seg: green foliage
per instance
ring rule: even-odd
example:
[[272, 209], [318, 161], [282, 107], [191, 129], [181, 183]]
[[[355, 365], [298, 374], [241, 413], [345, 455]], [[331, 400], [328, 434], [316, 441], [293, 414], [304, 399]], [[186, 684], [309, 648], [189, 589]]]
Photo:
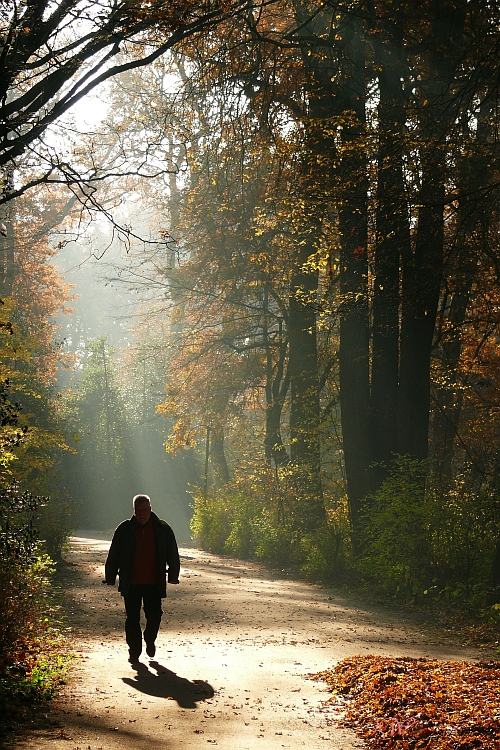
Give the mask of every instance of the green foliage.
[[74, 506], [72, 502], [65, 496], [60, 497], [56, 494], [52, 494], [49, 501], [42, 507], [37, 522], [37, 530], [45, 551], [54, 560], [60, 559], [62, 552], [68, 542], [68, 538], [73, 531]]
[[39, 543], [35, 523], [35, 517], [41, 504], [41, 499], [32, 496], [26, 492], [21, 494], [16, 486], [5, 489], [0, 498], [0, 666], [5, 667], [12, 660], [25, 640], [28, 632], [34, 628], [41, 611], [48, 587], [49, 557], [39, 557]]
[[12, 482], [12, 476], [11, 465], [16, 459], [14, 449], [25, 440], [26, 432], [27, 428], [19, 425], [20, 407], [18, 403], [14, 404], [9, 400], [12, 396], [10, 389], [10, 384], [8, 379], [0, 380], [0, 486], [4, 487]]
[[195, 539], [204, 548], [217, 553], [224, 553], [226, 542], [231, 532], [231, 525], [233, 510], [228, 498], [224, 497], [222, 492], [213, 492], [204, 497], [202, 490], [197, 489], [193, 492], [194, 506], [194, 512], [191, 522], [191, 530]]
[[9, 665], [3, 669], [0, 679], [0, 729], [16, 729], [22, 721], [32, 717], [32, 712], [34, 705], [52, 698], [63, 681], [71, 661], [71, 656], [64, 651], [64, 645], [58, 632], [47, 629], [40, 640], [33, 639], [29, 650], [25, 652], [21, 661]]
[[[131, 471], [134, 464], [133, 445], [131, 438], [133, 426], [127, 410], [112, 346], [108, 344], [105, 337], [88, 341], [81, 376], [75, 388], [66, 390], [61, 399], [61, 411], [68, 427], [68, 433], [73, 434], [74, 450], [65, 454], [61, 468], [62, 484], [71, 494], [79, 513], [79, 521], [84, 526], [106, 528], [114, 526], [123, 512], [124, 497], [130, 502], [132, 478]], [[47, 540], [50, 548], [57, 547], [58, 538], [62, 532], [58, 519], [54, 515], [46, 519], [42, 537]], [[64, 524], [70, 524], [71, 511], [64, 497], [66, 490], [61, 490], [61, 500], [56, 503], [63, 517]]]
[[298, 494], [293, 492], [292, 480], [294, 472], [287, 467], [280, 476], [267, 469], [240, 477], [237, 481], [205, 496], [199, 489], [194, 491], [194, 512], [191, 527], [194, 536], [200, 545], [215, 552], [230, 554], [243, 558], [260, 560], [272, 566], [283, 568], [291, 566], [301, 568], [308, 576], [325, 580], [338, 580], [346, 570], [350, 554], [348, 513], [345, 497], [327, 509], [327, 522], [312, 532], [304, 532], [299, 521], [303, 516]]
[[[71, 659], [70, 655], [59, 651], [47, 650], [38, 654], [36, 660], [24, 676], [18, 676], [19, 671], [11, 667], [6, 670], [6, 677], [10, 679], [11, 685], [9, 690], [4, 695], [15, 695], [17, 699], [48, 699], [52, 697], [67, 670]], [[45, 646], [49, 646], [53, 649], [61, 649], [60, 636], [50, 634], [47, 638]], [[6, 687], [6, 679], [0, 689], [0, 696], [2, 687]]]
[[255, 557], [257, 553], [256, 547], [258, 543], [260, 518], [263, 510], [262, 505], [258, 498], [249, 493], [242, 491], [236, 491], [231, 495], [233, 510], [231, 522], [231, 529], [225, 543], [225, 549], [228, 553], [244, 559], [250, 559]]
[[293, 551], [297, 546], [297, 534], [290, 523], [284, 523], [277, 508], [263, 492], [261, 496], [254, 484], [240, 481], [211, 492], [205, 497], [199, 489], [193, 493], [195, 503], [191, 527], [195, 539], [204, 547], [212, 551], [239, 556], [248, 559], [259, 559], [273, 565], [281, 566], [290, 564], [293, 557]]
[[486, 609], [482, 611], [482, 616], [485, 621], [491, 623], [495, 625], [500, 626], [500, 602], [494, 604]]
[[0, 554], [5, 570], [12, 565], [32, 562], [35, 558], [38, 544], [38, 537], [35, 524], [35, 520], [46, 498], [35, 497], [28, 492], [21, 493], [17, 485], [12, 485], [0, 491]]
[[337, 503], [335, 507], [327, 510], [327, 524], [321, 527], [314, 532], [304, 535], [301, 541], [301, 546], [304, 557], [302, 568], [309, 577], [329, 582], [338, 582], [344, 575], [353, 562], [350, 538], [350, 529], [347, 498], [343, 497]]
[[389, 476], [383, 483], [379, 491], [368, 499], [365, 508], [362, 542], [363, 553], [360, 560], [361, 569], [369, 576], [375, 578], [382, 587], [391, 591], [402, 591], [406, 595], [415, 594], [428, 586], [431, 559], [430, 542], [430, 533], [436, 508], [425, 489], [426, 464], [402, 456], [397, 461]]
[[68, 415], [72, 417], [77, 426], [79, 434], [79, 448], [89, 463], [93, 463], [95, 468], [105, 475], [112, 466], [120, 464], [124, 457], [124, 440], [127, 433], [127, 422], [125, 407], [117, 377], [116, 365], [113, 360], [114, 348], [108, 344], [105, 337], [90, 340], [87, 345], [87, 356], [84, 364], [83, 375], [77, 389], [66, 396], [66, 410]]
[[300, 547], [300, 535], [293, 527], [290, 523], [277, 523], [275, 515], [264, 510], [259, 520], [258, 529], [258, 536], [256, 546], [256, 557], [272, 566], [283, 567], [300, 564], [300, 559], [299, 553]]
[[46, 698], [50, 696], [58, 681], [67, 658], [60, 653], [61, 645], [55, 632], [51, 627], [50, 578], [53, 571], [52, 559], [42, 553], [37, 528], [37, 521], [45, 499], [33, 496], [27, 492], [21, 493], [16, 486], [5, 488], [0, 495], [0, 674], [0, 713], [2, 723], [8, 724], [22, 718], [27, 704], [35, 698]]
[[427, 463], [399, 456], [379, 491], [368, 498], [365, 509], [362, 542], [363, 551], [359, 563], [362, 571], [388, 593], [411, 600], [432, 593], [448, 598], [473, 601], [480, 600], [479, 592], [486, 590], [492, 552], [499, 529], [495, 500], [486, 489], [471, 490], [460, 477], [446, 493], [439, 493], [433, 484]]
[[19, 559], [3, 559], [0, 574], [0, 590], [1, 594], [0, 613], [0, 665], [2, 669], [21, 660], [30, 638], [39, 633], [43, 622], [43, 612], [47, 605], [47, 596], [49, 585], [49, 576], [52, 570], [50, 557], [41, 555], [28, 563], [21, 564]]
[[436, 498], [437, 509], [435, 527], [433, 531], [434, 554], [440, 570], [438, 582], [462, 591], [463, 596], [475, 598], [479, 589], [486, 592], [495, 542], [500, 531], [500, 520], [498, 514], [499, 502], [495, 491], [486, 486], [470, 487], [463, 476], [458, 476], [449, 490], [441, 497]]
[[277, 474], [269, 470], [255, 471], [205, 496], [199, 489], [194, 492], [193, 534], [200, 545], [215, 552], [261, 561], [274, 567], [292, 567], [302, 570], [310, 579], [333, 583], [341, 582], [359, 572], [381, 592], [403, 600], [429, 599], [436, 596], [453, 602], [467, 603], [477, 611], [483, 611], [488, 620], [494, 620], [498, 613], [488, 605], [488, 578], [495, 541], [499, 532], [495, 498], [488, 489], [471, 490], [461, 478], [445, 493], [439, 493], [430, 478], [428, 462], [419, 462], [408, 457], [398, 457], [379, 491], [368, 498], [365, 505], [361, 555], [357, 558], [353, 556], [347, 497], [327, 498], [326, 521], [312, 531], [304, 530], [299, 522], [305, 512], [294, 479], [293, 467], [286, 467]]

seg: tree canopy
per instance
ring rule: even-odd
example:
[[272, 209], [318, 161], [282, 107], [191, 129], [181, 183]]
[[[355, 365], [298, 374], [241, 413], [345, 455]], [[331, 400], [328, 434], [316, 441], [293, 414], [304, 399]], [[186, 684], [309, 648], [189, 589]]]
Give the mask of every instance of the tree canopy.
[[[47, 0], [10, 0], [3, 4], [0, 13], [1, 45], [0, 68], [2, 72], [0, 87], [0, 166], [2, 173], [0, 204], [7, 202], [27, 189], [48, 181], [61, 181], [69, 185], [81, 185], [82, 179], [58, 148], [44, 140], [47, 128], [96, 87], [120, 73], [150, 64], [189, 36], [215, 28], [222, 20], [231, 17], [245, 5], [240, 2], [187, 2], [166, 4], [161, 0], [150, 2], [95, 2], [91, 0], [61, 0], [54, 3]], [[21, 165], [26, 171], [24, 181], [18, 177]], [[13, 182], [12, 175], [15, 168], [17, 180]]]

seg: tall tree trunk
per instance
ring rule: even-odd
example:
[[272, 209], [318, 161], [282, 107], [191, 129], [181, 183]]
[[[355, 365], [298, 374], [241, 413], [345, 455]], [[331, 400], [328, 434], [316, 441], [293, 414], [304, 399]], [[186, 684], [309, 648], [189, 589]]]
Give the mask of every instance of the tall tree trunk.
[[464, 132], [468, 134], [473, 155], [463, 156], [459, 171], [459, 205], [457, 219], [456, 258], [453, 266], [455, 285], [447, 317], [449, 331], [441, 349], [446, 386], [436, 389], [436, 406], [433, 422], [433, 455], [436, 466], [436, 477], [442, 489], [446, 489], [451, 482], [454, 447], [459, 428], [462, 402], [462, 391], [456, 389], [458, 367], [462, 351], [462, 330], [467, 314], [474, 281], [476, 277], [479, 253], [485, 248], [480, 248], [488, 234], [492, 211], [483, 189], [490, 183], [492, 178], [487, 150], [488, 144], [493, 142], [494, 100], [492, 96], [483, 95], [475, 133], [470, 132], [468, 118], [464, 124]]
[[289, 368], [290, 386], [290, 455], [292, 463], [296, 466], [296, 484], [301, 496], [298, 523], [303, 530], [309, 531], [318, 527], [325, 517], [321, 480], [319, 384], [317, 355], [316, 312], [314, 308], [314, 296], [317, 289], [318, 272], [308, 272], [304, 266], [314, 251], [309, 243], [302, 246], [295, 260], [295, 266], [292, 278], [288, 314]]
[[[0, 298], [9, 297], [12, 293], [15, 269], [15, 235], [14, 224], [15, 200], [0, 206]], [[14, 168], [9, 168], [5, 170], [6, 176], [6, 183], [1, 190], [2, 195], [7, 196], [13, 192], [14, 188]]]
[[493, 599], [492, 603], [498, 603], [500, 596], [500, 536], [497, 541], [493, 560], [490, 572], [490, 583], [496, 590], [495, 595], [491, 598]]
[[102, 364], [104, 379], [104, 398], [105, 414], [106, 450], [106, 457], [108, 465], [112, 465], [111, 430], [110, 397], [107, 354], [106, 341], [105, 337], [100, 339], [102, 359]]
[[291, 460], [298, 463], [305, 462], [319, 471], [320, 454], [319, 449], [319, 391], [317, 353], [316, 316], [313, 296], [317, 289], [317, 272], [309, 273], [303, 269], [313, 251], [306, 245], [297, 256], [295, 262], [295, 268], [292, 278], [288, 315], [289, 361], [290, 385], [291, 389], [290, 422]]
[[[308, 8], [298, 0], [295, 5], [300, 37], [307, 39], [302, 48], [303, 65], [306, 73], [308, 96], [305, 122], [305, 146], [302, 162], [301, 189], [304, 208], [300, 221], [298, 245], [292, 273], [287, 325], [289, 345], [290, 411], [290, 456], [297, 469], [295, 481], [300, 487], [302, 497], [300, 526], [306, 531], [313, 530], [326, 521], [321, 478], [320, 411], [320, 394], [318, 364], [316, 298], [318, 287], [318, 269], [308, 265], [318, 251], [318, 241], [321, 235], [322, 212], [325, 205], [324, 186], [321, 182], [332, 146], [332, 140], [325, 127], [325, 118], [331, 115], [331, 102], [329, 92], [328, 64], [324, 64], [323, 51], [311, 50], [309, 45], [310, 35], [324, 31], [324, 18], [318, 16], [311, 20]], [[325, 87], [325, 75], [328, 80]]]
[[270, 465], [273, 460], [276, 467], [289, 462], [289, 456], [282, 442], [281, 431], [281, 415], [290, 384], [290, 375], [289, 368], [285, 369], [285, 360], [288, 349], [288, 341], [283, 341], [282, 318], [279, 322], [278, 357], [276, 363], [273, 354], [274, 348], [269, 341], [268, 322], [269, 313], [268, 306], [268, 292], [266, 288], [264, 298], [264, 311], [263, 340], [266, 353], [266, 381], [265, 385], [266, 407], [266, 416], [264, 445], [266, 460]]
[[345, 42], [344, 81], [341, 85], [340, 96], [346, 119], [342, 132], [343, 150], [341, 163], [339, 220], [340, 240], [340, 292], [341, 296], [339, 365], [341, 418], [346, 475], [348, 488], [351, 521], [355, 545], [361, 520], [360, 515], [363, 499], [370, 490], [370, 466], [373, 459], [369, 375], [369, 314], [367, 246], [367, 166], [364, 146], [365, 124], [365, 48], [361, 23], [354, 18], [341, 32]]
[[380, 484], [386, 473], [386, 468], [397, 451], [397, 413], [399, 361], [400, 260], [410, 254], [410, 235], [407, 202], [403, 170], [405, 146], [404, 133], [406, 114], [402, 85], [403, 67], [403, 52], [400, 7], [394, 7], [394, 17], [383, 21], [375, 37], [376, 66], [379, 71], [379, 95], [378, 113], [379, 127], [378, 174], [373, 300], [371, 401], [373, 418], [373, 457], [377, 465], [374, 472], [375, 486]]
[[453, 3], [435, 0], [433, 12], [433, 50], [429, 56], [428, 70], [422, 78], [421, 89], [422, 108], [420, 130], [420, 158], [422, 177], [419, 200], [418, 224], [414, 254], [403, 260], [403, 298], [401, 332], [400, 381], [398, 404], [398, 452], [421, 460], [427, 457], [428, 449], [431, 375], [430, 371], [432, 346], [441, 288], [443, 264], [445, 182], [447, 175], [446, 157], [449, 128], [454, 121], [459, 103], [451, 90], [454, 74], [451, 61], [456, 59], [463, 32], [463, 8], [457, 9]]
[[224, 485], [231, 480], [224, 449], [224, 428], [222, 424], [217, 424], [211, 427], [210, 434], [210, 455], [212, 463], [212, 469], [214, 477], [214, 482], [217, 488]]
[[443, 255], [444, 166], [435, 156], [427, 155], [425, 171], [421, 194], [423, 205], [419, 213], [416, 247], [412, 261], [404, 266], [403, 285], [403, 305], [401, 335], [401, 358], [398, 415], [398, 452], [422, 460], [427, 457], [431, 378], [430, 373], [431, 352], [441, 286]]

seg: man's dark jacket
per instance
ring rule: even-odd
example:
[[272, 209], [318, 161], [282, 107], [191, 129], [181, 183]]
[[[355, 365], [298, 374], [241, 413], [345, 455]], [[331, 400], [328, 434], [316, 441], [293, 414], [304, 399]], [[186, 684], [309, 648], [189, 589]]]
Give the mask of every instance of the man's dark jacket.
[[[111, 544], [105, 566], [105, 582], [113, 586], [119, 574], [119, 592], [126, 597], [131, 583], [136, 543], [136, 536], [137, 522], [134, 515], [132, 518], [122, 522], [115, 531]], [[180, 562], [177, 544], [172, 528], [152, 511], [151, 515], [156, 549], [156, 575], [157, 583], [161, 598], [166, 597], [167, 577], [167, 566], [168, 568], [168, 583], [179, 583]]]

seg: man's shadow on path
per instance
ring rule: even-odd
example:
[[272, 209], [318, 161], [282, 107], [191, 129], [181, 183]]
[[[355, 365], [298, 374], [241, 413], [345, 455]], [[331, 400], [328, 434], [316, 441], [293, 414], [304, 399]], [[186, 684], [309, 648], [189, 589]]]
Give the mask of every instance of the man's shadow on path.
[[212, 698], [214, 694], [214, 689], [209, 683], [201, 680], [196, 680], [192, 682], [185, 678], [180, 677], [174, 672], [157, 662], [153, 661], [149, 664], [156, 672], [152, 672], [145, 664], [139, 663], [133, 667], [138, 672], [134, 678], [126, 677], [122, 678], [123, 682], [133, 688], [145, 694], [160, 698], [167, 698], [175, 700], [181, 708], [192, 709], [197, 707], [197, 703]]

